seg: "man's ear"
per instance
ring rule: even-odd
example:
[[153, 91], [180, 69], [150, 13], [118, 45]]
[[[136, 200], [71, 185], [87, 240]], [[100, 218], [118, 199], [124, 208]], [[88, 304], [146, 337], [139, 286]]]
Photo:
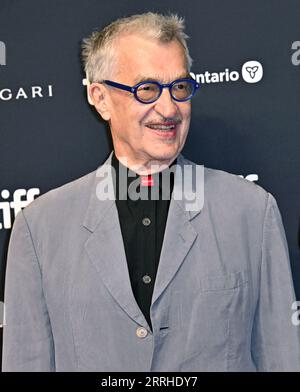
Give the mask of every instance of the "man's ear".
[[108, 109], [107, 101], [108, 99], [108, 95], [106, 90], [104, 86], [98, 83], [91, 83], [88, 89], [89, 98], [91, 99], [92, 103], [95, 107], [98, 112], [105, 121], [109, 121], [110, 119], [110, 113]]

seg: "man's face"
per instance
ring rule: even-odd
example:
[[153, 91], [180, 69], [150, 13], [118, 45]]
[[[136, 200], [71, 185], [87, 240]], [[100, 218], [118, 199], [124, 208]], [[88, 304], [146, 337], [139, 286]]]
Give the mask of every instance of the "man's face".
[[[137, 101], [132, 93], [104, 85], [106, 93], [105, 101], [107, 106], [106, 118], [109, 122], [111, 130], [115, 152], [118, 157], [125, 156], [129, 164], [139, 164], [146, 165], [150, 163], [163, 164], [170, 164], [177, 156], [183, 147], [188, 133], [191, 113], [191, 101], [177, 102], [170, 96], [168, 88], [164, 88], [162, 94], [157, 101], [150, 104], [144, 104]], [[112, 73], [112, 81], [132, 86], [143, 80], [155, 80], [162, 83], [169, 83], [176, 79], [189, 76], [187, 72], [183, 48], [176, 40], [166, 43], [139, 37], [135, 35], [121, 37], [116, 44], [117, 56], [116, 72]], [[158, 129], [163, 125], [171, 128], [167, 131]]]

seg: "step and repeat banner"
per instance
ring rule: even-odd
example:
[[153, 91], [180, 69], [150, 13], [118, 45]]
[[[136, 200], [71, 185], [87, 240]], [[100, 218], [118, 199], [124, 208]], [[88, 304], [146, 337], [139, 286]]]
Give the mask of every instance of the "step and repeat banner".
[[200, 164], [237, 174], [263, 187], [275, 196], [282, 215], [288, 241], [294, 282], [298, 301], [300, 298], [300, 253], [299, 249], [300, 183], [300, 0], [184, 0], [163, 0], [159, 2], [143, 0], [50, 0], [0, 0], [0, 265], [1, 323], [3, 323], [4, 280], [9, 237], [16, 214], [30, 202], [44, 193], [96, 169], [107, 157], [112, 148], [109, 131], [86, 98], [85, 76], [82, 69], [80, 56], [81, 40], [118, 17], [149, 11], [165, 13], [170, 11], [185, 18], [191, 56], [193, 60], [192, 76], [202, 85], [192, 103], [192, 120], [189, 134], [183, 153], [188, 158]]

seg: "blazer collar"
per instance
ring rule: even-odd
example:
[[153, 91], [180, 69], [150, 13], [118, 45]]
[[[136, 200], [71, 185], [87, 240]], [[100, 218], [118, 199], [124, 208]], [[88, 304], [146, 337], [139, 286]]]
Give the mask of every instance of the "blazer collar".
[[[113, 150], [111, 160], [112, 166], [115, 171], [116, 177], [115, 188], [117, 197], [122, 200], [129, 198], [130, 192], [130, 188], [144, 195], [148, 198], [152, 197], [151, 196], [151, 191], [155, 192], [155, 194], [159, 194], [159, 198], [170, 200], [170, 195], [172, 192], [174, 184], [174, 176], [173, 172], [176, 166], [177, 158], [175, 159], [169, 167], [160, 172], [155, 173], [148, 176], [141, 176], [132, 170], [123, 165], [117, 158]], [[143, 180], [148, 180], [152, 180], [152, 185], [141, 185]], [[121, 185], [120, 179], [121, 175], [125, 177], [127, 181], [123, 183], [123, 187], [119, 186]], [[170, 178], [169, 181], [165, 182], [162, 179], [166, 177]]]
[[[188, 160], [180, 153], [177, 158], [176, 163], [177, 163], [174, 181], [172, 197], [171, 196], [170, 208], [174, 203], [183, 210], [189, 220], [191, 220], [200, 213], [203, 207], [204, 199], [204, 166], [196, 164]], [[115, 204], [115, 190], [113, 181], [117, 181], [112, 170], [111, 171], [113, 150], [104, 163], [99, 166], [95, 171], [95, 175], [91, 190], [89, 202], [84, 219], [83, 224], [89, 231], [93, 232], [103, 217]], [[101, 191], [106, 191], [106, 197], [99, 197]]]

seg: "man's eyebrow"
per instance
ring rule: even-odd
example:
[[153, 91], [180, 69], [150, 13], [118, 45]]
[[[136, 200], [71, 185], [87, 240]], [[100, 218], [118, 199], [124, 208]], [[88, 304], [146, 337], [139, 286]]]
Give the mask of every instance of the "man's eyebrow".
[[[139, 75], [135, 78], [134, 83], [135, 84], [137, 84], [143, 82], [152, 81], [156, 81], [161, 83], [165, 83], [165, 82], [162, 78], [158, 76], [153, 76]], [[175, 77], [172, 81], [177, 79], [186, 78], [191, 78], [190, 74], [187, 72], [175, 76]]]

